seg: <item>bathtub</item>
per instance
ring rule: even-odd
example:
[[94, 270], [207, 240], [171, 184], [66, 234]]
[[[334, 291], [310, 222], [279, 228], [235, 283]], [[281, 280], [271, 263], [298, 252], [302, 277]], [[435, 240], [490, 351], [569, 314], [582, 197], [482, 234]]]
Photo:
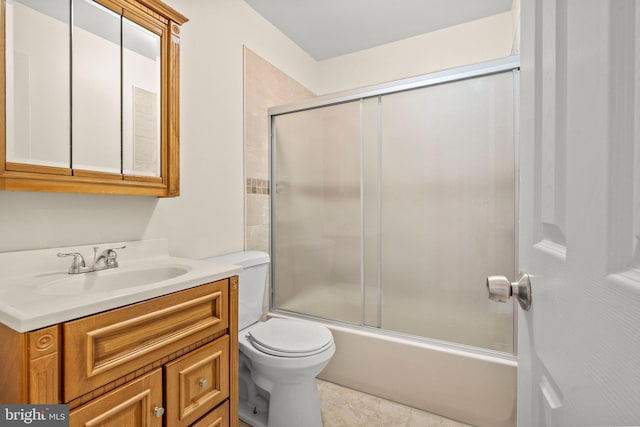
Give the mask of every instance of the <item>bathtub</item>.
[[[501, 354], [426, 340], [416, 340], [373, 329], [347, 326], [315, 320], [331, 329], [336, 343], [336, 353], [319, 378], [350, 388], [479, 427], [516, 427], [517, 377], [517, 362], [515, 357]], [[272, 312], [269, 317], [300, 318], [286, 313]]]

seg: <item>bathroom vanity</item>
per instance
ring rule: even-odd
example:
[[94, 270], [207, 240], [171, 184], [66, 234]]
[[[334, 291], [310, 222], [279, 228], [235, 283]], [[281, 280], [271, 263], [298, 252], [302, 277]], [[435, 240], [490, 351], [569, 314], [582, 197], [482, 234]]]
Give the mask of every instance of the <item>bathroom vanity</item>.
[[[13, 276], [13, 298], [9, 295], [8, 280], [0, 279], [0, 339], [4, 350], [0, 355], [0, 403], [42, 404], [68, 403], [70, 408], [70, 426], [83, 426], [112, 422], [116, 425], [155, 426], [237, 426], [238, 284], [239, 267], [171, 257], [163, 253], [162, 240], [126, 243], [132, 254], [116, 269], [94, 273], [92, 277], [81, 278], [82, 274], [58, 277], [59, 268], [43, 267], [34, 274]], [[29, 252], [57, 263], [70, 264], [69, 259], [61, 260], [54, 255], [57, 250], [41, 250], [0, 255], [0, 265], [10, 269], [9, 264]], [[108, 276], [131, 278], [134, 286], [102, 289], [101, 279], [105, 277], [108, 285], [118, 282]], [[136, 277], [149, 276], [168, 268], [177, 276], [146, 283]], [[76, 293], [78, 280], [87, 289]], [[33, 311], [25, 302], [32, 299]], [[87, 253], [88, 248], [72, 249]], [[146, 258], [136, 258], [145, 252]]]

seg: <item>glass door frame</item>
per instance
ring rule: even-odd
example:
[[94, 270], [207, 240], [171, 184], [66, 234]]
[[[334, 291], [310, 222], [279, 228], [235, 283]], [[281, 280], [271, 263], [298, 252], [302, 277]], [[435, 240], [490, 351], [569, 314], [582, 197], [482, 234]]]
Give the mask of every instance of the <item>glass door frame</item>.
[[[281, 311], [292, 314], [288, 311], [274, 308], [275, 260], [274, 256], [276, 245], [273, 229], [276, 222], [275, 205], [276, 186], [275, 182], [276, 152], [275, 148], [276, 134], [274, 119], [280, 115], [304, 111], [355, 101], [360, 101], [385, 95], [452, 82], [511, 71], [513, 75], [513, 103], [514, 179], [514, 255], [515, 271], [518, 271], [518, 234], [519, 192], [518, 188], [519, 164], [518, 136], [519, 132], [519, 76], [520, 60], [519, 56], [510, 56], [504, 58], [436, 72], [383, 84], [316, 97], [303, 102], [272, 107], [268, 109], [269, 121], [269, 131], [270, 199], [270, 227], [269, 248], [271, 255], [269, 295], [269, 310], [274, 312]], [[500, 355], [517, 356], [517, 313], [515, 302], [509, 302], [514, 305], [513, 326], [513, 353], [504, 353], [499, 351], [424, 337], [419, 337], [368, 326], [365, 320], [365, 288], [363, 266], [365, 253], [361, 250], [360, 258], [361, 266], [360, 284], [362, 303], [362, 321], [360, 325], [346, 324], [350, 327], [357, 327], [369, 330], [374, 329], [393, 335], [433, 342], [450, 347]], [[361, 249], [363, 245], [364, 233], [364, 221], [361, 221]], [[346, 323], [325, 318], [321, 320], [339, 324]], [[313, 316], [295, 313], [301, 317], [313, 318]], [[363, 210], [362, 189], [361, 185], [361, 211]], [[363, 172], [361, 167], [361, 180]]]

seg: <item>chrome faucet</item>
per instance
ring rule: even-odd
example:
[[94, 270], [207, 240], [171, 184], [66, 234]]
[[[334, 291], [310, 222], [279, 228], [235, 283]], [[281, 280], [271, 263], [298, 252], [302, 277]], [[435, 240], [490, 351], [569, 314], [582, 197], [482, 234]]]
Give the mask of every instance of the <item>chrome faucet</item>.
[[87, 267], [83, 256], [79, 252], [63, 253], [58, 253], [57, 257], [64, 257], [73, 256], [72, 264], [69, 269], [69, 274], [77, 274], [103, 270], [118, 267], [117, 256], [116, 250], [124, 249], [126, 246], [105, 249], [98, 256], [97, 252], [99, 247], [94, 247], [94, 260], [93, 265]]
[[84, 273], [91, 271], [90, 267], [86, 267], [85, 261], [83, 257], [80, 253], [75, 252], [71, 253], [58, 253], [56, 256], [61, 257], [73, 256], [72, 264], [69, 269], [69, 274], [73, 274]]

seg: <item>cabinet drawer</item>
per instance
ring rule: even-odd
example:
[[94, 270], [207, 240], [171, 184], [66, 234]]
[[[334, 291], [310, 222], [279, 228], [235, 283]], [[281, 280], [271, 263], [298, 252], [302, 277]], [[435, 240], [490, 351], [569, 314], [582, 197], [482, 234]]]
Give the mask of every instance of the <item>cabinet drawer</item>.
[[121, 378], [211, 335], [228, 328], [228, 288], [229, 280], [225, 279], [161, 297], [69, 322], [63, 324], [64, 348], [64, 402], [69, 401], [110, 382]]
[[196, 422], [189, 427], [226, 427], [230, 425], [229, 420], [229, 401], [225, 401], [225, 402]]
[[148, 427], [162, 427], [162, 422], [161, 412], [159, 417], [154, 414], [154, 408], [162, 408], [162, 371], [158, 369], [146, 375], [128, 383], [70, 412], [70, 427], [109, 426]]
[[224, 336], [216, 341], [165, 365], [165, 373], [167, 410], [166, 414], [167, 426], [174, 427], [186, 427], [228, 398], [229, 394], [229, 336]]

